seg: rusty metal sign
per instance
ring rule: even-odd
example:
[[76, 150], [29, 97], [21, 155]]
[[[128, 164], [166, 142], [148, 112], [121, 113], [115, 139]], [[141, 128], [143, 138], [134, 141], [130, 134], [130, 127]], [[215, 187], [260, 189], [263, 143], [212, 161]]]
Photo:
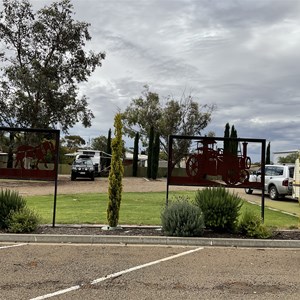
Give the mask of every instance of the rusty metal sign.
[[47, 180], [55, 180], [57, 173], [57, 162], [59, 138], [59, 130], [49, 130], [17, 128], [0, 127], [0, 178], [16, 179]]
[[0, 178], [19, 180], [36, 180], [55, 181], [54, 191], [53, 227], [55, 225], [56, 204], [58, 171], [59, 153], [59, 145], [60, 131], [58, 130], [18, 128], [0, 127]]
[[[212, 137], [190, 136], [185, 136], [171, 135], [169, 138], [169, 152], [168, 165], [167, 188], [167, 204], [168, 198], [169, 185], [205, 186], [209, 187], [218, 186], [237, 188], [250, 188], [262, 190], [262, 208], [264, 211], [264, 185], [265, 159], [266, 139], [236, 138]], [[260, 148], [260, 162], [262, 174], [262, 178], [261, 182], [250, 182], [249, 180], [252, 163], [251, 157], [248, 154], [248, 146], [255, 144], [255, 148]], [[176, 143], [189, 145], [187, 148], [193, 149], [187, 153], [182, 153], [178, 156], [173, 146]], [[232, 148], [224, 147], [229, 144]]]

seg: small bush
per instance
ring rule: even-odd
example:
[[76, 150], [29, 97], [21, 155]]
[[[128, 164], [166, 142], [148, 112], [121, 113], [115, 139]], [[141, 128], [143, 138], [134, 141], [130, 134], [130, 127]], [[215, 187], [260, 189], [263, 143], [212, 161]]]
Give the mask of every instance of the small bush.
[[39, 225], [40, 219], [37, 214], [28, 208], [26, 207], [25, 207], [20, 210], [16, 211], [14, 211], [9, 215], [8, 220], [8, 231], [14, 233], [28, 233], [33, 231], [37, 229], [38, 225]]
[[7, 221], [9, 216], [12, 212], [21, 210], [22, 209], [26, 206], [26, 202], [24, 198], [20, 196], [18, 192], [9, 190], [7, 189], [5, 190], [1, 189], [0, 194], [0, 228], [2, 229], [6, 229], [8, 228]]
[[169, 203], [169, 205], [163, 209], [161, 216], [162, 229], [165, 234], [171, 236], [178, 236], [182, 237], [193, 236], [201, 236], [203, 232], [204, 224], [204, 219], [202, 214], [201, 209], [189, 202], [188, 198], [183, 197], [179, 197], [173, 202]]
[[205, 227], [211, 229], [215, 231], [227, 231], [231, 232], [237, 230], [239, 212], [242, 205], [242, 199], [233, 193], [229, 193], [225, 188], [221, 187], [215, 188], [207, 188], [197, 191], [195, 198], [195, 203], [202, 211], [204, 215]]
[[268, 238], [272, 235], [270, 230], [265, 226], [263, 224], [260, 217], [255, 213], [251, 211], [246, 210], [242, 217], [242, 218], [239, 225], [239, 230], [240, 232], [248, 237], [259, 238]]

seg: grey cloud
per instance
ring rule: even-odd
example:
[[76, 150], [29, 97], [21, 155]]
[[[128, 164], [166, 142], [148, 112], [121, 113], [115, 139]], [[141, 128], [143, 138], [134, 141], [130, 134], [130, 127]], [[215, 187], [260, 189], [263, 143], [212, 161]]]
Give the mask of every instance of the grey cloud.
[[[184, 92], [189, 93], [202, 104], [217, 104], [217, 109], [207, 130], [214, 130], [218, 136], [223, 135], [224, 127], [227, 122], [234, 124], [240, 136], [260, 138], [265, 138], [273, 144], [271, 151], [300, 148], [299, 131], [300, 99], [299, 85], [300, 71], [298, 64], [300, 57], [300, 2], [292, 0], [225, 0], [144, 0], [73, 0], [77, 18], [91, 23], [92, 41], [86, 46], [97, 51], [106, 51], [107, 55], [102, 67], [97, 70], [86, 84], [81, 86], [82, 92], [88, 96], [90, 105], [96, 116], [92, 129], [83, 129], [78, 125], [73, 131], [91, 135], [101, 132], [106, 135], [108, 129], [113, 126], [113, 118], [117, 109], [125, 109], [131, 99], [140, 95], [144, 85], [148, 84], [163, 99], [169, 95], [179, 99]], [[33, 3], [49, 3], [49, 1], [34, 0]]]

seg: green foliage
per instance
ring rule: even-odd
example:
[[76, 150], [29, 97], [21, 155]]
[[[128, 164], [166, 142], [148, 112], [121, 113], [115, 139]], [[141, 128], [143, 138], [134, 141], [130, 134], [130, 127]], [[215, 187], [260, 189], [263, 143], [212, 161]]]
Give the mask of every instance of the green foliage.
[[73, 6], [70, 0], [53, 2], [37, 11], [33, 11], [32, 1], [26, 0], [3, 0], [3, 7], [0, 20], [0, 35], [2, 60], [0, 86], [0, 124], [13, 127], [47, 128], [59, 126], [65, 133], [79, 121], [86, 127], [91, 126], [91, 121], [94, 116], [88, 105], [87, 98], [79, 94], [78, 84], [87, 81], [89, 77], [105, 58], [105, 53], [97, 53], [87, 50], [86, 44], [91, 38], [88, 29], [91, 24], [73, 19], [74, 15]]
[[198, 190], [195, 196], [195, 203], [202, 211], [204, 215], [205, 225], [208, 228], [218, 231], [234, 231], [237, 227], [239, 212], [242, 205], [242, 200], [236, 193], [231, 193], [223, 187], [218, 187], [216, 188], [207, 188], [200, 190]]
[[169, 204], [162, 212], [161, 217], [162, 229], [165, 234], [171, 236], [179, 236], [183, 237], [190, 236], [201, 236], [203, 232], [204, 226], [204, 220], [202, 212], [200, 208], [196, 206], [189, 202], [188, 198], [181, 196], [174, 201]]
[[278, 161], [280, 164], [287, 163], [295, 163], [296, 159], [300, 156], [299, 155], [296, 151], [295, 153], [290, 154], [285, 157], [280, 157], [279, 156]]
[[108, 189], [109, 201], [107, 211], [107, 219], [110, 227], [115, 227], [118, 225], [119, 217], [119, 212], [121, 203], [122, 193], [122, 179], [124, 171], [122, 161], [122, 152], [123, 148], [122, 135], [122, 125], [121, 116], [118, 112], [115, 117], [114, 123], [115, 131], [115, 137], [112, 141], [112, 151], [111, 168], [109, 174], [109, 185]]
[[[200, 105], [198, 101], [194, 101], [192, 97], [183, 95], [181, 99], [177, 100], [170, 98], [165, 101], [161, 102], [158, 94], [150, 91], [148, 86], [146, 86], [140, 97], [132, 100], [130, 104], [126, 109], [122, 116], [124, 123], [125, 133], [133, 138], [137, 129], [139, 131], [141, 140], [144, 146], [148, 145], [149, 136], [151, 127], [154, 127], [156, 131], [160, 133], [160, 143], [161, 149], [167, 156], [169, 151], [168, 142], [169, 135], [186, 135], [191, 136], [200, 135], [202, 130], [206, 127], [211, 120], [211, 115], [215, 107], [207, 105]], [[180, 140], [180, 142], [173, 144], [173, 156], [175, 164], [179, 162], [188, 152], [190, 145], [190, 140]]]
[[152, 178], [152, 158], [153, 154], [154, 140], [154, 134], [155, 136], [154, 128], [155, 127], [151, 126], [149, 136], [149, 140], [148, 151], [147, 170], [147, 178]]
[[39, 225], [40, 221], [40, 219], [38, 215], [33, 211], [26, 207], [16, 211], [11, 212], [8, 218], [8, 222], [7, 223], [8, 227], [8, 231], [14, 233], [28, 233], [33, 231], [36, 230]]
[[151, 178], [155, 180], [157, 178], [159, 162], [160, 144], [159, 132], [155, 134], [154, 142], [152, 150], [152, 154], [151, 171]]
[[9, 215], [14, 212], [17, 211], [21, 210], [26, 206], [26, 202], [24, 198], [20, 196], [18, 192], [6, 189], [7, 190], [2, 189], [0, 193], [0, 228], [3, 229], [7, 229], [8, 227]]
[[69, 148], [69, 151], [75, 151], [79, 148], [80, 148], [86, 144], [85, 140], [80, 136], [78, 135], [67, 135], [69, 136], [65, 136], [63, 140], [62, 138], [62, 142], [65, 143], [67, 148]]
[[272, 233], [268, 229], [267, 227], [263, 225], [261, 218], [255, 212], [248, 210], [246, 210], [243, 214], [239, 224], [239, 230], [240, 232], [248, 237], [259, 238], [267, 238], [271, 237]]
[[[229, 138], [225, 140], [224, 139], [223, 149], [224, 153], [230, 153], [234, 155], [237, 155], [238, 147], [238, 142], [234, 141], [236, 140], [230, 140], [232, 139], [236, 139], [237, 137], [237, 132], [233, 124], [231, 127], [231, 131], [229, 123], [226, 123], [224, 133], [224, 138]], [[229, 139], [230, 137], [231, 139]]]
[[[237, 156], [238, 148], [238, 142], [234, 140], [231, 140], [230, 143], [230, 153], [236, 156]], [[230, 138], [235, 139], [237, 138], [237, 132], [233, 124], [231, 128]]]
[[[230, 127], [229, 123], [226, 123], [224, 133], [224, 138], [229, 138], [230, 136]], [[224, 153], [229, 152], [229, 140], [228, 139], [224, 140], [224, 142], [223, 149]]]
[[135, 136], [134, 145], [133, 162], [133, 167], [132, 172], [133, 170], [132, 176], [135, 177], [137, 176], [138, 165], [138, 161], [139, 145], [139, 133], [137, 132]]
[[270, 154], [270, 141], [267, 146], [266, 153], [265, 165], [266, 164], [270, 164], [271, 163]]
[[[109, 155], [113, 154], [112, 153], [111, 136], [111, 129], [109, 129], [108, 134], [107, 140], [107, 144], [106, 153]], [[107, 169], [108, 168], [109, 168], [111, 164], [111, 158], [109, 157], [107, 158], [106, 159], [105, 165]]]

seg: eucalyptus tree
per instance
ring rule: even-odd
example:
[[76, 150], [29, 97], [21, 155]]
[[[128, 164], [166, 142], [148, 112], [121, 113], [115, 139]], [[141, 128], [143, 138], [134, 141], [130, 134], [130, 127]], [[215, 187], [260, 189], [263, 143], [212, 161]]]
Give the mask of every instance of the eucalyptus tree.
[[[169, 146], [168, 139], [169, 135], [181, 135], [190, 136], [201, 135], [202, 131], [210, 122], [212, 113], [215, 107], [214, 105], [201, 105], [190, 96], [183, 96], [179, 101], [169, 97], [166, 101], [161, 101], [158, 94], [150, 91], [149, 87], [145, 86], [141, 96], [132, 100], [129, 105], [125, 110], [122, 116], [124, 123], [124, 130], [127, 135], [133, 138], [138, 131], [144, 147], [148, 144], [149, 136], [152, 126], [160, 137], [160, 146], [164, 154], [168, 155]], [[191, 145], [190, 141], [186, 139], [173, 140], [173, 161], [175, 165], [187, 154]]]
[[86, 127], [91, 126], [91, 121], [94, 116], [92, 112], [88, 107], [87, 97], [79, 95], [79, 84], [86, 81], [96, 67], [101, 65], [105, 56], [104, 52], [86, 51], [86, 42], [90, 41], [91, 37], [88, 31], [90, 24], [74, 20], [74, 10], [71, 0], [59, 0], [34, 12], [31, 2], [27, 0], [3, 0], [3, 9], [0, 15], [0, 40], [2, 52], [1, 57], [0, 102], [0, 126], [6, 126], [40, 128], [49, 128], [60, 127], [65, 133], [79, 121]]

